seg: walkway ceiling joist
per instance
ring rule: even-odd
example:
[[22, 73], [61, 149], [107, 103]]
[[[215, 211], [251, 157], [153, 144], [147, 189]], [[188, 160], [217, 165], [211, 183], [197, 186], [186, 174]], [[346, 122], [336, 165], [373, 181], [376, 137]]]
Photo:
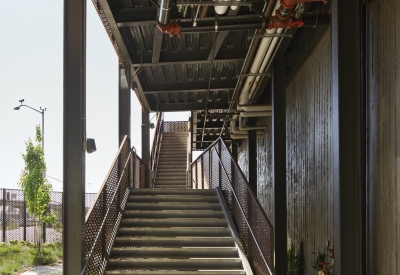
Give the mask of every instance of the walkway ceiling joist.
[[[140, 101], [145, 112], [166, 111], [193, 111], [208, 116], [215, 112], [236, 112], [231, 108], [235, 103], [236, 95], [244, 80], [249, 76], [249, 72], [242, 70], [247, 59], [253, 59], [255, 55], [248, 52], [252, 49], [253, 38], [259, 25], [267, 29], [269, 22], [259, 16], [262, 14], [269, 16], [277, 0], [251, 0], [251, 9], [247, 6], [240, 6], [235, 10], [230, 9], [222, 15], [216, 16], [214, 7], [210, 6], [204, 13], [199, 12], [197, 17], [197, 6], [184, 8], [179, 12], [176, 4], [171, 8], [168, 17], [180, 23], [183, 31], [180, 35], [171, 35], [167, 33], [163, 33], [158, 29], [157, 22], [159, 7], [149, 0], [99, 0], [93, 2], [122, 64], [126, 69], [130, 87], [136, 86], [136, 94]], [[198, 139], [203, 140], [226, 134], [229, 139], [229, 132], [226, 128], [230, 115], [221, 115], [219, 119], [204, 123], [197, 124]], [[264, 91], [270, 78], [260, 74], [261, 79], [257, 85], [254, 98], [259, 98]], [[282, 34], [279, 38], [278, 48], [282, 41], [288, 43], [293, 38], [295, 31], [293, 28], [291, 39]], [[208, 143], [195, 143], [197, 151]], [[202, 29], [194, 27], [196, 20]], [[305, 12], [310, 9], [310, 4], [306, 4]], [[224, 31], [219, 30], [218, 26], [225, 27]], [[309, 13], [306, 17], [312, 16], [316, 16]]]

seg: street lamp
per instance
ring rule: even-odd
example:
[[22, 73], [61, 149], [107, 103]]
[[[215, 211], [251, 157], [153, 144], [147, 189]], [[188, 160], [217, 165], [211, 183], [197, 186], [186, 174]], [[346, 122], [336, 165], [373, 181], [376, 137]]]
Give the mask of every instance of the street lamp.
[[44, 108], [44, 109], [40, 107], [40, 111], [32, 107], [25, 104], [23, 104], [24, 100], [25, 99], [21, 99], [20, 101], [19, 99], [20, 105], [20, 106], [15, 107], [14, 110], [20, 110], [21, 107], [27, 107], [41, 114], [42, 116], [42, 142], [43, 152], [44, 150], [44, 113], [46, 110], [46, 108]]

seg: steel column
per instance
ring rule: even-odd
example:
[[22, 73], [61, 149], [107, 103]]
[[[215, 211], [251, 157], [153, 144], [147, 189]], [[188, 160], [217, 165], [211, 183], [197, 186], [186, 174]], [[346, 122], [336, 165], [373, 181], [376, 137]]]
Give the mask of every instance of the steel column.
[[150, 160], [150, 127], [149, 122], [150, 124], [149, 117], [149, 113], [143, 112], [142, 110], [142, 131], [141, 136], [142, 140], [141, 141], [142, 159], [145, 164], [145, 186], [146, 188], [150, 188], [150, 183], [149, 178], [150, 172], [149, 174]]
[[118, 146], [120, 146], [123, 140], [125, 135], [127, 135], [130, 142], [131, 138], [131, 97], [129, 85], [126, 76], [126, 70], [119, 63], [119, 95], [118, 99], [119, 99], [118, 103], [119, 107], [118, 109], [119, 113], [119, 142]]
[[248, 169], [249, 176], [248, 177], [249, 183], [252, 189], [257, 196], [257, 131], [255, 130], [250, 130], [252, 131], [248, 131], [248, 164], [249, 164]]
[[6, 189], [3, 189], [3, 198], [2, 202], [3, 202], [2, 208], [3, 212], [2, 219], [2, 242], [6, 242], [6, 210]]
[[64, 0], [64, 36], [63, 75], [63, 103], [64, 107], [63, 114], [63, 222], [63, 275], [75, 275], [80, 274], [83, 268], [85, 259], [85, 158], [84, 143], [86, 140], [86, 93], [85, 89], [86, 85], [85, 77], [86, 67], [86, 1], [78, 0]]
[[236, 142], [232, 142], [231, 144], [231, 148], [232, 154], [233, 157], [236, 162], [238, 161], [238, 144]]
[[23, 236], [23, 240], [26, 241], [27, 226], [26, 221], [26, 213], [27, 209], [26, 208], [26, 203], [24, 198], [24, 204], [23, 211], [24, 209], [23, 216], [23, 220], [24, 218], [23, 225], [24, 229]]
[[272, 103], [273, 107], [272, 114], [272, 134], [273, 166], [274, 179], [273, 190], [274, 198], [275, 244], [275, 275], [287, 275], [287, 208], [286, 185], [286, 103], [285, 94], [286, 90], [285, 77], [285, 60], [284, 56], [277, 56], [274, 63], [274, 75], [272, 84], [273, 88], [272, 95]]
[[332, 57], [332, 107], [333, 177], [334, 237], [335, 261], [335, 274], [364, 274], [362, 268], [362, 211], [361, 162], [361, 142], [360, 73], [360, 30], [359, 1], [336, 0], [332, 2], [332, 24], [331, 29]]

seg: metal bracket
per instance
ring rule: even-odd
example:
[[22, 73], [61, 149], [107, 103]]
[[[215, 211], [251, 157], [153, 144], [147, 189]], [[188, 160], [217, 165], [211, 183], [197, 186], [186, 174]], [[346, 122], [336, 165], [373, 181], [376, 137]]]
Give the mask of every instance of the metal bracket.
[[248, 74], [237, 74], [236, 76], [237, 78], [241, 77], [254, 76], [271, 76], [271, 74], [269, 73], [250, 73]]
[[252, 1], [200, 1], [202, 2], [196, 1], [188, 1], [178, 0], [176, 4], [178, 5], [187, 6], [253, 6]]
[[287, 37], [291, 38], [292, 36], [292, 34], [290, 33], [283, 33], [279, 34], [261, 34], [251, 35], [246, 38], [248, 39], [259, 38], [276, 37]]

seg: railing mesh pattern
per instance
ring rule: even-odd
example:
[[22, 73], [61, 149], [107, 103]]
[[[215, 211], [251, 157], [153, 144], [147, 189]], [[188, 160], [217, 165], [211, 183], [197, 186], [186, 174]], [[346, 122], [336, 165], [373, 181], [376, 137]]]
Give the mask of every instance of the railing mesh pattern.
[[228, 149], [222, 139], [218, 139], [201, 155], [192, 163], [192, 184], [191, 188], [196, 189], [209, 189], [219, 187], [221, 190], [239, 235], [249, 261], [254, 273], [262, 275], [271, 274], [271, 268], [273, 265], [273, 253], [274, 249], [273, 236], [273, 228], [265, 213], [241, 170]]
[[189, 131], [188, 126], [188, 122], [186, 121], [164, 121], [163, 130], [163, 132], [187, 132]]
[[129, 141], [126, 137], [122, 144], [110, 170], [102, 187], [97, 195], [95, 202], [86, 217], [86, 224], [85, 228], [86, 244], [85, 250], [86, 260], [85, 268], [82, 274], [102, 274], [106, 266], [117, 232], [122, 215], [122, 211], [124, 210], [129, 193], [129, 188], [139, 189], [144, 187], [145, 167], [143, 161], [136, 155], [135, 151], [130, 149]]
[[[0, 242], [7, 242], [14, 240], [34, 242], [34, 216], [29, 214], [26, 207], [22, 190], [18, 189], [0, 189]], [[46, 211], [55, 213], [57, 218], [56, 223], [62, 223], [62, 192], [51, 191], [50, 193], [51, 201], [48, 206]], [[62, 239], [62, 232], [61, 228], [54, 228], [52, 225], [44, 224], [43, 229], [43, 241], [50, 242], [60, 242]], [[86, 211], [89, 210], [96, 196], [96, 193], [86, 193]]]

